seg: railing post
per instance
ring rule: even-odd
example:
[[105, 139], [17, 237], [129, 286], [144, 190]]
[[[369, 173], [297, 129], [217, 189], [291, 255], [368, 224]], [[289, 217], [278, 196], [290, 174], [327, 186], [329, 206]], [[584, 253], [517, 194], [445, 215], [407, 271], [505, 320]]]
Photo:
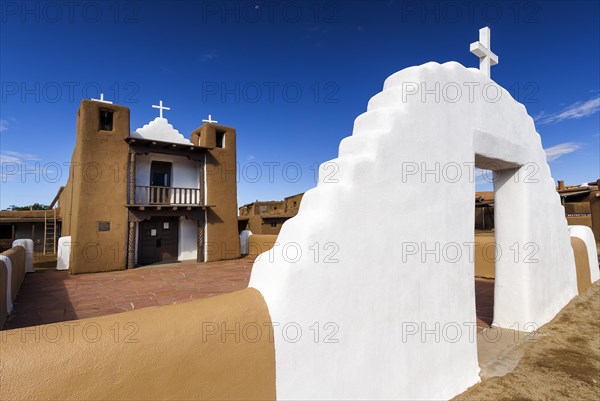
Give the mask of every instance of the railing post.
[[136, 193], [135, 201], [134, 205], [203, 205], [203, 192], [201, 188], [187, 188], [173, 187], [151, 186], [134, 186], [134, 193]]

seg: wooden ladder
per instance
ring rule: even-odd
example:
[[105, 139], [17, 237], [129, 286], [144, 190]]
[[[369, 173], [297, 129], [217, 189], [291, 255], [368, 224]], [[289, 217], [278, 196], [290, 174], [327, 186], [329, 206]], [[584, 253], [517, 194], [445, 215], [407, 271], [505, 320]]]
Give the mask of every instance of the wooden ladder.
[[46, 255], [51, 249], [52, 255], [56, 254], [56, 226], [57, 228], [56, 219], [56, 208], [52, 209], [52, 214], [49, 219], [48, 210], [45, 211], [44, 228], [44, 233], [43, 254]]

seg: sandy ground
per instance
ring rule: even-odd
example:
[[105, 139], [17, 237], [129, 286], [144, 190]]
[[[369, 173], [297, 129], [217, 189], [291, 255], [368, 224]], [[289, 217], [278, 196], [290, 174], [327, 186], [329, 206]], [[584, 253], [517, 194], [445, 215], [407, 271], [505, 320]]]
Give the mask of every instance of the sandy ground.
[[557, 316], [554, 320], [541, 328], [531, 342], [524, 343], [519, 351], [523, 352], [523, 357], [513, 371], [504, 376], [486, 379], [455, 398], [454, 401], [515, 400], [574, 400], [578, 401], [591, 400], [596, 401], [600, 400], [600, 281], [596, 283], [580, 296], [571, 301]]

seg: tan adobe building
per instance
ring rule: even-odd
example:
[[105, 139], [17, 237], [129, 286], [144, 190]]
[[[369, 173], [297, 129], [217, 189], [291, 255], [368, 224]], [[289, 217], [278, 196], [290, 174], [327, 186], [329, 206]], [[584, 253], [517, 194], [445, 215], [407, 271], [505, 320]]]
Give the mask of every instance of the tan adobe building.
[[240, 257], [237, 227], [237, 194], [235, 169], [236, 159], [236, 132], [233, 128], [208, 122], [192, 132], [189, 140], [180, 134], [162, 115], [164, 107], [160, 103], [160, 116], [134, 132], [130, 131], [130, 108], [101, 101], [82, 100], [77, 115], [76, 142], [68, 181], [59, 198], [61, 229], [61, 236], [70, 238], [69, 270], [74, 274], [125, 269], [139, 265], [186, 260], [211, 261]]
[[559, 181], [557, 189], [561, 199], [569, 225], [583, 225], [591, 227], [597, 241], [600, 240], [600, 178], [595, 182], [591, 182], [586, 185], [574, 186], [566, 187], [563, 181]]
[[55, 227], [60, 224], [60, 219], [57, 218], [56, 209], [50, 210], [14, 211], [0, 211], [0, 252], [3, 252], [11, 248], [14, 240], [21, 239], [32, 239], [34, 243], [34, 252], [38, 254], [45, 253], [54, 254], [56, 245], [54, 231]]
[[300, 202], [304, 193], [294, 195], [285, 198], [281, 201], [258, 201], [239, 207], [238, 228], [240, 232], [244, 230], [250, 230], [253, 234], [264, 235], [278, 235], [284, 222], [293, 217], [298, 213]]
[[[586, 184], [575, 186], [565, 186], [564, 181], [558, 181], [557, 191], [561, 199], [561, 202], [564, 207], [566, 217], [569, 225], [582, 225], [590, 227], [594, 234], [595, 238], [600, 238], [600, 179]], [[490, 229], [494, 228], [494, 192], [476, 192], [475, 229]]]

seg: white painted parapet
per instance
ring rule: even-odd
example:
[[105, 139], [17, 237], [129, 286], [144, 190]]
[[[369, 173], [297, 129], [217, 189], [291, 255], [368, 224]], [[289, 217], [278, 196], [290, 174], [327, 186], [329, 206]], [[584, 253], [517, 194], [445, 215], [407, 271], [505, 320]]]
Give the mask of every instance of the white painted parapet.
[[241, 255], [247, 255], [248, 253], [248, 248], [249, 238], [252, 234], [253, 233], [249, 230], [244, 230], [239, 234], [240, 240], [240, 247]]
[[577, 294], [576, 271], [564, 211], [554, 185], [538, 133], [524, 106], [480, 71], [452, 62], [443, 64], [429, 63], [400, 71], [387, 79], [382, 92], [370, 99], [367, 111], [356, 119], [352, 136], [341, 141], [338, 158], [322, 164], [317, 187], [305, 193], [298, 215], [284, 223], [274, 248], [255, 262], [249, 284], [263, 294], [275, 327], [277, 399], [355, 399], [384, 400], [392, 399], [429, 400], [450, 399], [479, 381], [475, 327], [476, 322], [473, 261], [475, 179], [473, 165], [496, 171], [496, 240], [502, 252], [496, 264], [494, 325], [531, 330], [548, 322]]
[[58, 241], [57, 264], [56, 270], [69, 270], [69, 265], [71, 249], [71, 236], [65, 237], [60, 237]]
[[18, 246], [22, 246], [25, 250], [25, 273], [30, 273], [34, 272], [33, 263], [34, 243], [32, 239], [18, 239], [13, 242], [12, 247]]
[[13, 304], [12, 299], [13, 301], [12, 289], [13, 285], [12, 280], [13, 282], [12, 273], [13, 275], [12, 263], [9, 257], [4, 255], [0, 255], [0, 262], [3, 262], [6, 267], [7, 271], [6, 305], [6, 310], [7, 314], [11, 313], [13, 308]]
[[585, 243], [587, 250], [590, 269], [590, 274], [591, 282], [593, 283], [600, 279], [600, 273], [597, 249], [596, 242], [593, 232], [591, 228], [587, 226], [577, 225], [569, 226], [569, 229], [571, 237], [575, 237], [581, 239]]

